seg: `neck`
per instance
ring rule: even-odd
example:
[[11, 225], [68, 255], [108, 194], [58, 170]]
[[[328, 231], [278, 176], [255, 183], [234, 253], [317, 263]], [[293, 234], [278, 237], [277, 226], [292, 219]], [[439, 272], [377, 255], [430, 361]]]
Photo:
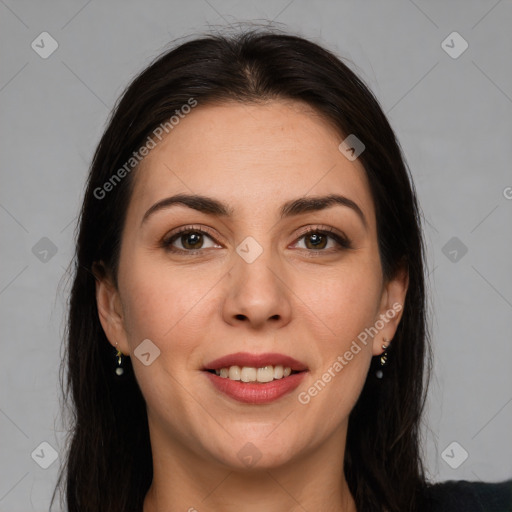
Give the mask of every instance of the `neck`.
[[256, 468], [243, 470], [230, 468], [190, 452], [178, 444], [162, 449], [162, 443], [156, 441], [157, 434], [153, 432], [152, 438], [153, 454], [153, 481], [145, 498], [143, 512], [211, 512], [215, 511], [232, 512], [243, 510], [247, 512], [283, 512], [295, 512], [307, 510], [321, 510], [327, 512], [356, 512], [356, 506], [347, 484], [343, 471], [344, 444], [335, 439], [288, 463], [276, 467]]

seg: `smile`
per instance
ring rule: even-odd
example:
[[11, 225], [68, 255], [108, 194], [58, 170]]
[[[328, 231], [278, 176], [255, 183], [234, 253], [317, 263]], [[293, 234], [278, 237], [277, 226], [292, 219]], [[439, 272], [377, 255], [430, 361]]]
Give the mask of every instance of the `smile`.
[[257, 355], [245, 353], [238, 353], [229, 355], [211, 362], [204, 368], [207, 377], [216, 390], [222, 394], [242, 403], [263, 404], [272, 402], [282, 397], [297, 388], [307, 372], [307, 366], [292, 358], [281, 354], [263, 354]]

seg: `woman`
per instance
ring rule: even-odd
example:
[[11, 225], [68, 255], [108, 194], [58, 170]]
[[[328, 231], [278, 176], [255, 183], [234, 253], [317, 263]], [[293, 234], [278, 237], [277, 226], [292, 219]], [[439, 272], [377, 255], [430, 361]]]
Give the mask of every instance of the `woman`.
[[[445, 486], [430, 486], [424, 476], [419, 443], [419, 426], [431, 360], [425, 311], [424, 256], [417, 198], [394, 134], [372, 93], [339, 59], [321, 47], [299, 37], [255, 31], [232, 37], [210, 36], [185, 43], [161, 56], [135, 79], [122, 96], [95, 153], [81, 215], [69, 318], [67, 365], [74, 420], [65, 476], [68, 511], [282, 511], [286, 510], [381, 511], [458, 510], [447, 505]], [[449, 497], [467, 510], [480, 510], [477, 497], [486, 493], [506, 507], [506, 485], [460, 483], [449, 488]]]

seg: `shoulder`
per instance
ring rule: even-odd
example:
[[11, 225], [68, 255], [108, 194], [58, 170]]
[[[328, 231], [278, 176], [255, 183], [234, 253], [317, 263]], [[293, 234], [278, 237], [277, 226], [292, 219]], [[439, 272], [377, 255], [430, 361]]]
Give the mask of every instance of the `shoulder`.
[[425, 512], [512, 512], [512, 479], [505, 481], [493, 483], [467, 481], [463, 480], [459, 481], [454, 480], [428, 485], [426, 491]]

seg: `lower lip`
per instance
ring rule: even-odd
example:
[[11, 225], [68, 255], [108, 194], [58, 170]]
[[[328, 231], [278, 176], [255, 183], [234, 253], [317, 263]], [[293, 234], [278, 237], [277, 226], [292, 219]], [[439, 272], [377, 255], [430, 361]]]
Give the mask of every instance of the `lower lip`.
[[289, 393], [298, 387], [307, 372], [304, 371], [293, 374], [289, 376], [266, 383], [246, 383], [239, 381], [235, 381], [228, 378], [224, 378], [210, 372], [205, 372], [210, 381], [215, 387], [218, 390], [231, 398], [243, 403], [256, 404], [265, 404], [270, 403], [280, 398]]

